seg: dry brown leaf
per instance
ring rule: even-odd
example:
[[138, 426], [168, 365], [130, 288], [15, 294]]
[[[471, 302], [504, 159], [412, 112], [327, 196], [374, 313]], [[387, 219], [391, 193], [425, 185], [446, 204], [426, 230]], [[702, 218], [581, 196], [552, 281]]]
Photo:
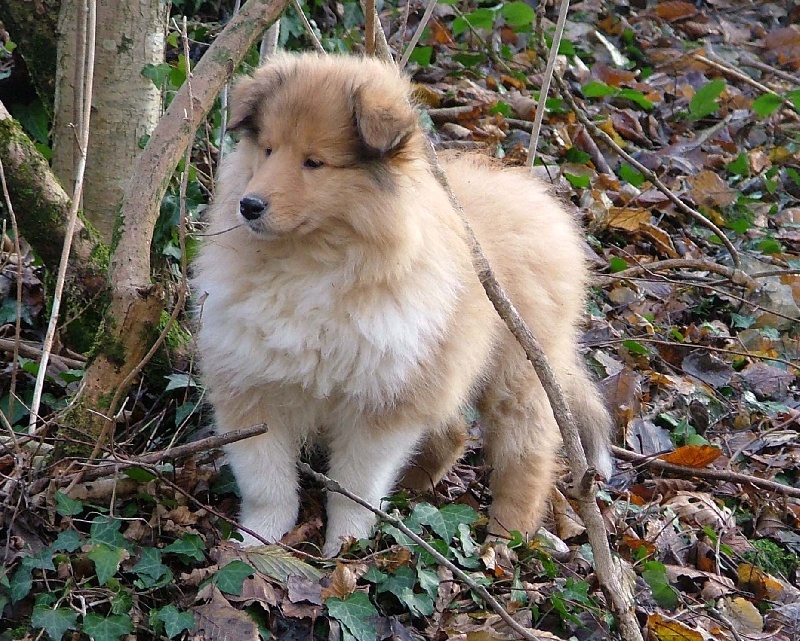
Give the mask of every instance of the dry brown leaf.
[[620, 229], [633, 232], [638, 231], [642, 224], [650, 223], [651, 219], [651, 214], [649, 210], [642, 208], [620, 207], [612, 207], [609, 212], [608, 219], [608, 225], [613, 228]]
[[648, 616], [647, 624], [649, 634], [648, 639], [651, 641], [704, 641], [702, 634], [678, 621], [664, 617], [658, 614], [653, 614]]
[[709, 526], [716, 529], [728, 529], [735, 525], [732, 512], [729, 508], [717, 504], [711, 495], [705, 493], [680, 491], [673, 497], [664, 502], [664, 506], [669, 507], [677, 514], [682, 521], [694, 522], [698, 526]]
[[697, 8], [693, 3], [680, 0], [668, 0], [658, 4], [655, 8], [656, 14], [661, 18], [670, 22], [688, 19], [695, 16], [699, 13]]
[[743, 635], [758, 634], [762, 632], [764, 626], [764, 622], [763, 618], [756, 607], [749, 601], [742, 597], [729, 597], [722, 600], [722, 609], [727, 618], [733, 622], [736, 630]]
[[795, 24], [788, 27], [776, 29], [768, 33], [764, 41], [768, 59], [777, 62], [778, 64], [791, 66], [796, 69], [800, 67], [800, 31]]
[[662, 455], [659, 457], [666, 462], [689, 467], [702, 468], [707, 466], [719, 457], [722, 453], [720, 449], [716, 447], [708, 445], [690, 445], [681, 447], [672, 452]]
[[739, 589], [752, 593], [757, 600], [767, 600], [785, 603], [796, 601], [798, 596], [797, 589], [764, 572], [760, 568], [743, 562], [737, 569]]
[[355, 591], [357, 578], [355, 574], [350, 567], [344, 564], [337, 562], [335, 570], [330, 574], [330, 584], [326, 587], [322, 589], [322, 599], [323, 601], [331, 597], [336, 597], [344, 599]]
[[679, 255], [674, 246], [671, 238], [667, 232], [660, 228], [649, 223], [642, 223], [639, 229], [640, 232], [650, 238], [659, 252], [671, 258], [679, 259]]
[[258, 641], [260, 638], [257, 625], [246, 613], [237, 609], [228, 602], [216, 586], [211, 586], [211, 600], [207, 604], [194, 608], [195, 621], [196, 625], [193, 638], [199, 640], [220, 641], [228, 639], [237, 639], [237, 641]]
[[689, 177], [688, 181], [691, 187], [691, 193], [695, 201], [700, 205], [708, 208], [721, 207], [726, 207], [736, 202], [738, 195], [719, 175], [712, 171], [708, 170], [702, 170], [697, 175]]
[[626, 144], [623, 138], [619, 134], [614, 127], [614, 123], [611, 119], [607, 119], [599, 124], [599, 128], [611, 137], [617, 145], [624, 148]]

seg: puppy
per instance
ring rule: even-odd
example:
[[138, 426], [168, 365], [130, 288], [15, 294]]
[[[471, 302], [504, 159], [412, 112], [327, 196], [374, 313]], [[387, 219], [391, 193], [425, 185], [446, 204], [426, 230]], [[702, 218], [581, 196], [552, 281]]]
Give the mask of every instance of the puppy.
[[[531, 534], [539, 524], [553, 481], [560, 438], [546, 395], [519, 345], [497, 316], [474, 273], [462, 222], [428, 165], [426, 140], [410, 97], [410, 82], [391, 65], [354, 56], [278, 55], [252, 77], [240, 79], [233, 92], [230, 128], [242, 134], [237, 149], [225, 159], [210, 216], [210, 233], [195, 262], [194, 289], [202, 302], [198, 343], [207, 391], [220, 432], [266, 423], [267, 434], [228, 446], [227, 452], [242, 495], [242, 524], [268, 540], [277, 540], [295, 525], [298, 514], [298, 455], [306, 442], [322, 443], [329, 453], [329, 475], [376, 507], [398, 480], [413, 488], [431, 488], [461, 455], [465, 440], [464, 407], [475, 403], [486, 425], [484, 450], [492, 470], [489, 532], [500, 537], [514, 530]], [[499, 169], [477, 156], [446, 158], [445, 171], [486, 255], [521, 314], [540, 341], [576, 416], [590, 463], [608, 477], [612, 467], [608, 447], [610, 418], [576, 348], [588, 277], [579, 225], [525, 170]], [[327, 499], [326, 555], [337, 554], [345, 537], [367, 537], [375, 521], [371, 512], [332, 492]]]

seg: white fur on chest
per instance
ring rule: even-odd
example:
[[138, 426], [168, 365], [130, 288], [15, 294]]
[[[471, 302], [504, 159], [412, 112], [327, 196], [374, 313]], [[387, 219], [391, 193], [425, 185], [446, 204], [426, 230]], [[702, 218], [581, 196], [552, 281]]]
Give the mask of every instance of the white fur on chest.
[[202, 278], [198, 285], [208, 293], [202, 308], [202, 329], [198, 338], [206, 365], [225, 377], [227, 387], [242, 390], [268, 384], [298, 384], [316, 399], [344, 395], [364, 407], [380, 407], [393, 402], [402, 393], [444, 334], [461, 288], [454, 277], [422, 266], [400, 282], [365, 286], [337, 271], [268, 269], [239, 281], [236, 294], [226, 287], [227, 278]]

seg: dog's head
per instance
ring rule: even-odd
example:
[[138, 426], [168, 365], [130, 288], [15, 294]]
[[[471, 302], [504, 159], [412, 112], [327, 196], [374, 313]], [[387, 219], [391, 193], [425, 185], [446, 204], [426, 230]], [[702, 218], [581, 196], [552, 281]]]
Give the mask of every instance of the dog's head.
[[410, 84], [394, 67], [376, 60], [351, 57], [305, 54], [278, 56], [251, 77], [241, 79], [233, 90], [230, 128], [243, 134], [235, 158], [236, 170], [247, 173], [249, 180], [240, 198], [238, 214], [252, 232], [266, 239], [294, 234], [300, 235], [344, 223], [356, 228], [368, 221], [356, 219], [360, 212], [374, 210], [376, 197], [392, 192], [403, 165], [424, 155], [416, 110], [410, 100]]

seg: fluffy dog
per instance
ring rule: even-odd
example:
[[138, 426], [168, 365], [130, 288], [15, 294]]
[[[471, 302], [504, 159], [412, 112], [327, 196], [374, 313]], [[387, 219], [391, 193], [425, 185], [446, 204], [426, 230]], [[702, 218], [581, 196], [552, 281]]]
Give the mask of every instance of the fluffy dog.
[[[502, 536], [513, 530], [531, 533], [539, 522], [553, 481], [560, 438], [546, 395], [523, 352], [490, 305], [475, 274], [461, 221], [430, 169], [426, 141], [410, 98], [410, 83], [391, 65], [354, 56], [278, 55], [252, 77], [239, 80], [233, 93], [230, 127], [242, 134], [237, 149], [225, 160], [210, 217], [210, 234], [195, 263], [194, 287], [202, 302], [198, 340], [202, 371], [220, 432], [266, 422], [268, 433], [226, 448], [242, 495], [242, 524], [269, 540], [277, 540], [296, 524], [299, 500], [296, 461], [305, 442], [323, 443], [329, 454], [329, 475], [376, 507], [405, 471], [402, 483], [415, 488], [431, 488], [460, 456], [465, 443], [464, 407], [474, 402], [485, 422], [485, 453], [492, 470], [489, 533]], [[588, 277], [580, 229], [567, 212], [524, 170], [498, 169], [479, 157], [461, 156], [443, 162], [448, 178], [497, 276], [543, 346], [576, 416], [590, 462], [604, 475], [611, 473], [608, 439], [610, 418], [578, 354], [576, 339]], [[333, 492], [328, 498], [325, 554], [336, 554], [345, 536], [367, 537], [375, 520], [370, 512]]]

